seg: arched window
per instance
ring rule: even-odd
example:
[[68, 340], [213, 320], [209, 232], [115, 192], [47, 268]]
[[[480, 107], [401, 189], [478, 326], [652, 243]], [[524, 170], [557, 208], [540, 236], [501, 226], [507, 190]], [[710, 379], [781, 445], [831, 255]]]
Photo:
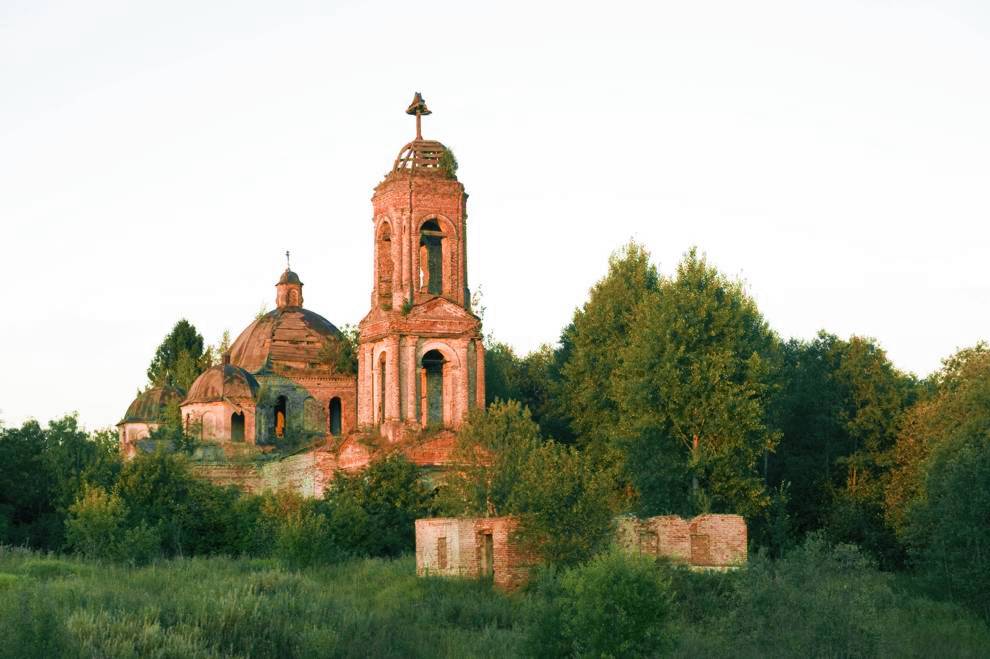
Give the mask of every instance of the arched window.
[[243, 442], [245, 439], [245, 418], [243, 412], [234, 412], [231, 417], [231, 440], [235, 442]]
[[443, 288], [443, 255], [442, 244], [444, 235], [436, 219], [429, 219], [420, 226], [420, 290], [437, 295], [441, 295]]
[[341, 433], [342, 409], [341, 404], [341, 400], [339, 397], [335, 397], [330, 400], [328, 413], [329, 419], [330, 433], [335, 436], [339, 436]]
[[379, 423], [384, 422], [385, 418], [385, 412], [386, 388], [387, 384], [386, 375], [386, 353], [382, 352], [379, 359], [378, 388], [378, 419]]
[[443, 425], [443, 379], [444, 357], [438, 350], [431, 350], [422, 357], [421, 384], [421, 409], [424, 426]]
[[287, 398], [284, 396], [279, 396], [273, 410], [273, 433], [274, 437], [279, 438], [285, 437], [287, 426]]
[[392, 309], [392, 282], [394, 265], [392, 257], [390, 228], [388, 223], [383, 223], [380, 230], [377, 247], [378, 293], [380, 307], [386, 310]]

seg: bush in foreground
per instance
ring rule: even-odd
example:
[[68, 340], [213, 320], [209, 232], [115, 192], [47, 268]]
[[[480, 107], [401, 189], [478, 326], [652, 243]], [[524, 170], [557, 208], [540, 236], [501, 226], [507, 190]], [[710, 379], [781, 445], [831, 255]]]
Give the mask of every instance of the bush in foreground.
[[661, 653], [669, 647], [671, 640], [668, 630], [671, 614], [672, 593], [669, 580], [653, 559], [638, 555], [630, 555], [613, 550], [560, 574], [550, 571], [542, 573], [535, 588], [545, 601], [532, 609], [532, 623], [529, 641], [529, 650], [537, 656], [627, 657], [651, 656]]

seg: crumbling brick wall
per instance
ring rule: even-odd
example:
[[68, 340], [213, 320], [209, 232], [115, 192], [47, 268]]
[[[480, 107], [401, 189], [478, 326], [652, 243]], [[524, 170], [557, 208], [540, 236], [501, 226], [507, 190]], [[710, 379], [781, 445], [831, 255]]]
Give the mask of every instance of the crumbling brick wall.
[[522, 585], [528, 576], [529, 564], [523, 552], [513, 537], [517, 522], [511, 517], [489, 518], [434, 518], [417, 520], [415, 525], [417, 575], [422, 576], [432, 575], [457, 576], [471, 578], [490, 578], [497, 587], [510, 590]]
[[291, 490], [308, 497], [321, 498], [332, 481], [337, 464], [333, 454], [322, 451], [311, 451], [269, 462], [250, 464], [194, 464], [195, 473], [217, 485], [234, 485], [248, 493], [257, 494], [267, 491]]
[[669, 558], [675, 561], [701, 567], [727, 567], [745, 564], [747, 557], [747, 527], [744, 519], [737, 515], [705, 514], [688, 520], [675, 516], [660, 516], [643, 519], [624, 517], [619, 520], [617, 526], [617, 539], [619, 546], [629, 551]]
[[737, 515], [725, 515], [707, 514], [694, 517], [690, 523], [691, 545], [691, 564], [696, 566], [715, 567], [735, 566], [745, 564], [747, 557], [747, 527], [744, 519]]

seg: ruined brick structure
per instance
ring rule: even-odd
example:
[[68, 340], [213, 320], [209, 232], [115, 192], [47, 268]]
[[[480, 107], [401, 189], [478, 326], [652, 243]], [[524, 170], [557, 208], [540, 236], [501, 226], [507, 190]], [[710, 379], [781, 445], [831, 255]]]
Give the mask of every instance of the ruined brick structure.
[[531, 562], [513, 540], [512, 534], [517, 524], [512, 517], [496, 517], [492, 518], [437, 518], [416, 520], [416, 562], [418, 575], [456, 576], [470, 578], [491, 579], [496, 586], [510, 590], [522, 585], [527, 579]]
[[689, 520], [676, 516], [658, 516], [640, 520], [633, 517], [621, 517], [617, 525], [617, 543], [626, 550], [659, 557], [664, 557], [696, 567], [713, 568], [735, 567], [745, 564], [747, 559], [747, 527], [744, 519], [737, 515], [704, 514]]
[[[318, 497], [337, 469], [362, 469], [379, 449], [401, 450], [420, 466], [442, 468], [448, 464], [455, 431], [472, 408], [484, 405], [484, 355], [479, 318], [471, 312], [467, 273], [467, 194], [456, 176], [456, 161], [443, 144], [421, 138], [421, 117], [431, 113], [418, 93], [406, 112], [416, 117], [416, 138], [404, 147], [372, 197], [374, 256], [371, 307], [361, 322], [356, 374], [339, 368], [340, 331], [324, 317], [303, 307], [303, 282], [288, 266], [276, 284], [276, 308], [248, 325], [219, 364], [200, 375], [181, 400], [181, 415], [188, 431], [208, 444], [197, 453], [201, 470], [212, 479], [253, 490], [287, 486]], [[167, 403], [184, 395], [182, 391], [153, 389], [138, 396], [119, 425], [122, 451], [128, 458], [155, 427]], [[282, 444], [313, 447], [308, 456], [292, 455], [292, 466], [229, 459], [267, 452]]]
[[[416, 562], [418, 576], [433, 575], [472, 578], [492, 578], [495, 585], [507, 589], [513, 589], [525, 583], [534, 562], [523, 550], [513, 534], [518, 522], [513, 517], [489, 518], [429, 518], [416, 521]], [[641, 520], [633, 517], [618, 518], [616, 525], [616, 545], [626, 551], [664, 558], [699, 569], [727, 569], [745, 565], [747, 558], [747, 527], [744, 519], [737, 515], [704, 514], [688, 520], [675, 516], [659, 516]]]

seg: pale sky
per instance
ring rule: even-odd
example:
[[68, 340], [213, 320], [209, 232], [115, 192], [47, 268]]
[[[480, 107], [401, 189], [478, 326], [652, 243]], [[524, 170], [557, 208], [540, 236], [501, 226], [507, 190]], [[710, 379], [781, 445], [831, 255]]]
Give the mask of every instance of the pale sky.
[[236, 337], [263, 305], [271, 309], [286, 248], [303, 281], [306, 306], [340, 325], [358, 322], [368, 309], [372, 282], [371, 193], [415, 128], [404, 109], [418, 89], [435, 114], [424, 119], [424, 135], [454, 149], [468, 194], [469, 283], [484, 292], [485, 330], [523, 352], [553, 341], [606, 269], [608, 254], [632, 238], [645, 244], [665, 274], [695, 244], [725, 273], [743, 278], [771, 325], [784, 337], [810, 338], [819, 330], [876, 337], [898, 367], [925, 376], [953, 351], [990, 336], [990, 2], [970, 2], [448, 2], [59, 2], [0, 0], [0, 357], [0, 419], [9, 427], [31, 417], [44, 421], [75, 410], [89, 429], [116, 424], [141, 385], [153, 351], [178, 318], [187, 317], [212, 344], [226, 328]]

